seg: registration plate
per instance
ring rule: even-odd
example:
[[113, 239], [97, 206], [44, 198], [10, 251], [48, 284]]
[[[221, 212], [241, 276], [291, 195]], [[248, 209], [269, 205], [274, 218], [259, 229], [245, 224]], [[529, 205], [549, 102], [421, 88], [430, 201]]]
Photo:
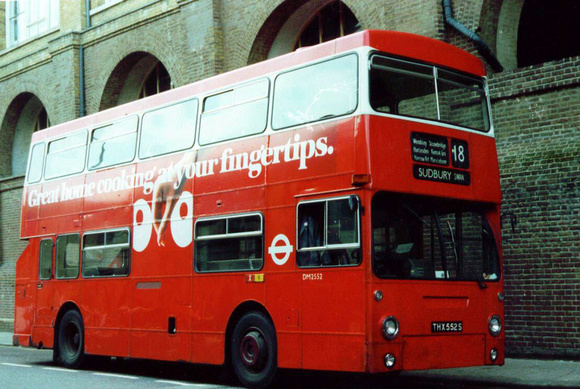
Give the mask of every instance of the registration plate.
[[439, 333], [458, 332], [462, 332], [463, 330], [463, 323], [460, 321], [453, 321], [451, 322], [432, 322], [431, 325], [431, 329], [432, 333]]

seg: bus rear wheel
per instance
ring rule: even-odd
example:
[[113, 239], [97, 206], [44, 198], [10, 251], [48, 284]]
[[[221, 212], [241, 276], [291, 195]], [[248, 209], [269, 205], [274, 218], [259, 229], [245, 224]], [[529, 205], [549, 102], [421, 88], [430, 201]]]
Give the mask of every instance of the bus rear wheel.
[[259, 312], [250, 312], [243, 316], [236, 325], [233, 332], [231, 346], [231, 360], [233, 369], [236, 375], [242, 384], [248, 387], [266, 387], [272, 382], [277, 368], [277, 347], [275, 330], [273, 325], [267, 317]]
[[70, 310], [64, 314], [60, 322], [58, 330], [58, 352], [60, 360], [66, 368], [77, 368], [82, 364], [84, 357], [84, 327], [82, 317], [78, 311], [74, 310]]

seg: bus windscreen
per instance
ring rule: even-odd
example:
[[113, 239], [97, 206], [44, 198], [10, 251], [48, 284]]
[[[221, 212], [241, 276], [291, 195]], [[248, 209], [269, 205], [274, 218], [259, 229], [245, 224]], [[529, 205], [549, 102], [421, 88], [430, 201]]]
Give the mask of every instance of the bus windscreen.
[[484, 80], [477, 78], [427, 65], [382, 56], [374, 55], [371, 59], [370, 82], [370, 103], [374, 110], [383, 113], [399, 115], [443, 122], [470, 128], [486, 132], [490, 129], [490, 124]]
[[500, 277], [498, 250], [492, 230], [486, 216], [486, 208], [461, 202], [437, 201], [422, 199], [398, 199], [381, 192], [374, 196], [372, 213], [373, 229], [373, 247], [374, 273], [381, 278], [478, 281], [483, 288], [488, 281], [497, 281]]

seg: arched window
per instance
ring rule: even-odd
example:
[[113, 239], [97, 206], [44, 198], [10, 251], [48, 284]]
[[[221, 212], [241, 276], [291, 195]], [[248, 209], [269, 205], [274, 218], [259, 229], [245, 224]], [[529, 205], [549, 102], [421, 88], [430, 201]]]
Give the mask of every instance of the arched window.
[[330, 3], [323, 7], [312, 19], [305, 27], [300, 34], [296, 43], [295, 49], [302, 47], [314, 45], [321, 43], [356, 32], [360, 27], [359, 23], [350, 9], [344, 5], [342, 1], [338, 0]]
[[580, 55], [580, 7], [580, 1], [576, 0], [525, 0], [521, 13], [518, 33], [517, 56], [518, 68], [574, 56]]
[[50, 122], [46, 109], [43, 107], [42, 109], [35, 120], [33, 132], [39, 131], [47, 128], [50, 127]]
[[25, 174], [32, 133], [46, 128], [50, 126], [50, 120], [44, 105], [38, 97], [31, 93], [26, 92], [17, 96], [8, 107], [6, 115], [2, 121], [0, 132], [0, 141], [10, 143], [12, 148], [7, 148], [8, 153], [3, 153], [0, 157], [0, 176], [20, 176]]
[[157, 57], [145, 52], [134, 52], [120, 61], [112, 72], [108, 79], [104, 89], [99, 110], [103, 110], [145, 97], [154, 95], [171, 89], [171, 78], [167, 69]]
[[314, 45], [356, 32], [361, 29], [360, 23], [349, 7], [340, 0], [311, 0], [307, 1], [284, 1], [275, 9], [262, 26], [255, 39], [248, 60], [248, 64], [254, 63], [291, 52], [299, 48]]
[[171, 79], [169, 74], [166, 68], [161, 62], [157, 62], [154, 69], [152, 70], [143, 83], [143, 84], [139, 93], [139, 98], [141, 98], [157, 94], [171, 89]]

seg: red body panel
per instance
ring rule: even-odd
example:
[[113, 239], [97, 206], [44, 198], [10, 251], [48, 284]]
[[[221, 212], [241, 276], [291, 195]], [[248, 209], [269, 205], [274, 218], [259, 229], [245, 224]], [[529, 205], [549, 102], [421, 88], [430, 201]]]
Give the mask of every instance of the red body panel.
[[[395, 117], [358, 114], [333, 120], [196, 149], [24, 187], [21, 236], [30, 242], [17, 264], [15, 337], [19, 344], [53, 347], [55, 327], [64, 304], [77, 305], [84, 320], [87, 353], [216, 364], [223, 364], [234, 312], [244, 306], [261, 307], [271, 318], [276, 331], [279, 367], [352, 371], [385, 372], [384, 353], [394, 353], [400, 361], [396, 369], [417, 369], [487, 364], [492, 346], [501, 351], [497, 364], [503, 363], [503, 337], [491, 338], [486, 323], [492, 312], [504, 316], [498, 293], [503, 292], [502, 282], [490, 283], [484, 291], [474, 282], [379, 280], [372, 271], [371, 200], [376, 192], [385, 191], [486, 203], [498, 210], [501, 198], [495, 142], [490, 136]], [[405, 56], [483, 76], [482, 62], [460, 50], [440, 42], [403, 33], [367, 31], [115, 108], [51, 128], [34, 135], [34, 142], [176, 100], [334, 54], [366, 46], [396, 55]], [[358, 266], [312, 269], [299, 268], [296, 261], [297, 234], [296, 215], [299, 201], [355, 195], [361, 200], [362, 263]], [[119, 277], [42, 281], [38, 279], [39, 242], [43, 237], [129, 227], [132, 241], [130, 275]], [[263, 268], [252, 271], [220, 273], [197, 273], [194, 266], [194, 228], [199, 218], [252, 212], [263, 216]], [[471, 155], [470, 186], [414, 179], [410, 135], [415, 132], [468, 141]], [[185, 166], [186, 184], [163, 237], [155, 230], [155, 183]], [[432, 335], [429, 325], [430, 321], [462, 320], [466, 328], [462, 334]], [[396, 316], [402, 324], [399, 338], [386, 342], [381, 332], [381, 321], [387, 314]], [[281, 264], [273, 249], [280, 234], [288, 238], [289, 254]], [[499, 218], [495, 212], [490, 220], [499, 246]], [[375, 290], [383, 290], [385, 297], [381, 302], [372, 298]], [[254, 282], [254, 275], [263, 275], [263, 282]], [[364, 182], [352, 184], [355, 176], [362, 177]]]
[[[498, 203], [502, 200], [498, 177], [499, 170], [494, 138], [479, 135], [463, 131], [446, 128], [438, 128], [433, 125], [407, 121], [401, 118], [390, 118], [374, 116], [366, 116], [366, 124], [367, 136], [370, 140], [369, 154], [371, 167], [372, 187], [383, 190], [398, 192], [454, 198], [492, 203]], [[409, 179], [413, 174], [413, 168], [411, 148], [411, 136], [413, 132], [427, 133], [467, 141], [470, 146], [470, 158], [471, 164], [468, 170], [472, 176], [471, 185], [453, 185], [425, 180]]]

